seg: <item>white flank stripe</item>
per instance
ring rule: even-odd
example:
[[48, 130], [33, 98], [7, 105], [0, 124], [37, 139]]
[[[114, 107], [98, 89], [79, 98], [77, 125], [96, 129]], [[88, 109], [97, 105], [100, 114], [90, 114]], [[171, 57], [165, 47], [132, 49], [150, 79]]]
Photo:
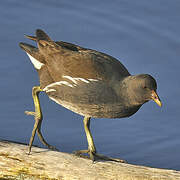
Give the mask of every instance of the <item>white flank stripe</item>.
[[63, 76], [63, 78], [66, 78], [70, 80], [74, 83], [73, 85], [66, 81], [61, 81], [50, 84], [43, 89], [43, 91], [49, 92], [56, 91], [55, 89], [51, 89], [51, 87], [59, 85], [65, 85], [73, 88], [74, 87], [76, 86], [78, 82], [76, 81], [81, 81], [86, 83], [90, 83], [90, 81], [99, 81], [96, 79], [87, 79], [87, 80], [83, 78], [73, 78], [70, 76]]
[[68, 79], [72, 81], [73, 83], [77, 84], [78, 82], [76, 81], [82, 81], [86, 83], [91, 83], [88, 81], [99, 81], [95, 79], [90, 79], [78, 78], [74, 78], [70, 76], [63, 76], [63, 77]]
[[31, 61], [36, 69], [41, 69], [41, 68], [44, 64], [40, 62], [33, 57], [29, 54], [27, 52], [27, 54], [29, 57]]
[[49, 89], [50, 88], [57, 85], [66, 85], [70, 87], [73, 87], [73, 85], [65, 81], [58, 81], [60, 82], [56, 82], [49, 85], [44, 88], [43, 91], [48, 91]]
[[75, 79], [70, 76], [63, 76], [63, 78], [66, 78], [70, 80], [74, 83], [77, 84], [76, 80], [73, 80]]
[[90, 81], [99, 81], [96, 79], [87, 79]]
[[85, 82], [85, 83], [89, 83], [89, 81], [85, 79], [81, 78], [73, 78], [78, 81], [80, 81], [78, 80]]
[[54, 89], [49, 89], [45, 91], [47, 92], [45, 93], [57, 91]]
[[61, 84], [66, 85], [70, 87], [72, 87], [74, 86], [66, 81], [61, 81], [56, 83], [58, 84], [56, 85], [63, 85]]

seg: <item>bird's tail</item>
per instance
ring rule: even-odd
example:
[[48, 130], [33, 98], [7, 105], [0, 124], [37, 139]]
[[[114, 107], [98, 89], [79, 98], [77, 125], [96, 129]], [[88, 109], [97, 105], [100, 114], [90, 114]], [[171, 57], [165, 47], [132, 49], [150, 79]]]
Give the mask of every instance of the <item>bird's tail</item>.
[[25, 35], [25, 37], [29, 39], [37, 42], [38, 44], [39, 45], [44, 46], [51, 45], [49, 46], [55, 45], [55, 43], [43, 30], [39, 29], [37, 29], [36, 32], [36, 36]]
[[43, 30], [37, 29], [36, 31], [36, 35], [37, 41], [36, 39], [39, 48], [41, 51], [41, 47], [48, 47], [46, 46], [54, 47], [59, 46], [52, 40], [51, 39]]
[[25, 35], [25, 37], [31, 40], [36, 41], [42, 40], [47, 41], [52, 41], [48, 35], [42, 30], [41, 29], [37, 29], [36, 32], [36, 36]]
[[45, 32], [39, 29], [37, 29], [36, 32], [36, 36], [33, 36], [25, 35], [27, 38], [37, 42], [38, 48], [35, 47], [29, 44], [21, 42], [19, 45], [27, 54], [30, 58], [31, 62], [32, 62], [36, 69], [41, 69], [41, 68], [45, 63], [45, 54], [46, 54], [50, 53], [55, 52], [62, 49], [61, 47], [52, 40], [51, 39]]
[[31, 45], [26, 43], [20, 42], [19, 45], [25, 52], [31, 55], [35, 54], [36, 52], [37, 54], [38, 49], [35, 47]]
[[29, 57], [32, 63], [37, 70], [40, 69], [41, 69], [42, 65], [44, 65], [45, 61], [44, 63], [44, 57], [40, 54], [38, 49], [35, 47], [31, 45], [26, 43], [20, 42], [19, 45], [27, 54]]
[[41, 29], [37, 29], [36, 31], [36, 35], [38, 42], [39, 40], [52, 41], [50, 37], [42, 30]]
[[28, 35], [25, 35], [25, 37], [31, 40], [36, 41], [37, 41], [37, 37]]

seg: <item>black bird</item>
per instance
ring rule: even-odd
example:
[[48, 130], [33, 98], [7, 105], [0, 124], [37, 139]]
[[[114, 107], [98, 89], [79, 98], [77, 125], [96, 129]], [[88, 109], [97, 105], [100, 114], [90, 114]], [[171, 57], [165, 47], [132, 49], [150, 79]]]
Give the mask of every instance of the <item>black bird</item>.
[[45, 141], [41, 133], [42, 114], [39, 101], [39, 92], [44, 91], [52, 100], [70, 110], [83, 116], [84, 116], [84, 126], [88, 144], [88, 149], [77, 151], [77, 154], [88, 153], [91, 159], [94, 160], [97, 158], [106, 158], [104, 156], [97, 154], [96, 150], [90, 130], [90, 121], [91, 117], [96, 118], [119, 118], [128, 117], [137, 112], [142, 105], [150, 100], [154, 100], [161, 107], [161, 102], [156, 92], [157, 88], [156, 80], [150, 75], [147, 74], [131, 75], [121, 62], [109, 55], [95, 50], [85, 48], [69, 43], [61, 41], [54, 42], [46, 33], [39, 29], [36, 32], [36, 36], [25, 36], [28, 38], [37, 42], [37, 47], [24, 43], [19, 44], [22, 49], [26, 52], [38, 73], [39, 74], [40, 86], [33, 87], [32, 92], [35, 108], [35, 112], [26, 111], [26, 114], [33, 115], [35, 118], [35, 122], [31, 138], [29, 144], [29, 154], [30, 152], [36, 131], [43, 144], [47, 145], [51, 149], [55, 148]]

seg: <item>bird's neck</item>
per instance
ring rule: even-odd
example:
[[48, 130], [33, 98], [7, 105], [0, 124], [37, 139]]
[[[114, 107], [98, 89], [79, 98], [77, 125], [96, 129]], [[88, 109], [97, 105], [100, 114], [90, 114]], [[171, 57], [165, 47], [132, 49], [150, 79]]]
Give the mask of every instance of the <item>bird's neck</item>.
[[121, 99], [125, 102], [126, 106], [140, 106], [146, 102], [141, 102], [139, 97], [137, 93], [135, 87], [136, 89], [136, 84], [135, 79], [136, 81], [136, 76], [128, 76], [126, 77], [117, 83], [115, 88], [116, 90], [116, 92]]

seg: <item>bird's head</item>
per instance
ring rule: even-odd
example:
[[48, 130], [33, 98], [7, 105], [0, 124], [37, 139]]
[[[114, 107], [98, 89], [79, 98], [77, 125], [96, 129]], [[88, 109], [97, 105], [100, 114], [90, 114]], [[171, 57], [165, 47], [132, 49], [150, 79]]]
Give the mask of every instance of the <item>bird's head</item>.
[[138, 104], [145, 104], [143, 103], [150, 101], [148, 100], [153, 100], [155, 102], [161, 107], [162, 105], [161, 101], [156, 91], [157, 91], [157, 85], [156, 81], [151, 75], [145, 74], [141, 74], [139, 75], [131, 76], [129, 80], [130, 80], [128, 84], [129, 93], [128, 93], [131, 98], [131, 100]]

